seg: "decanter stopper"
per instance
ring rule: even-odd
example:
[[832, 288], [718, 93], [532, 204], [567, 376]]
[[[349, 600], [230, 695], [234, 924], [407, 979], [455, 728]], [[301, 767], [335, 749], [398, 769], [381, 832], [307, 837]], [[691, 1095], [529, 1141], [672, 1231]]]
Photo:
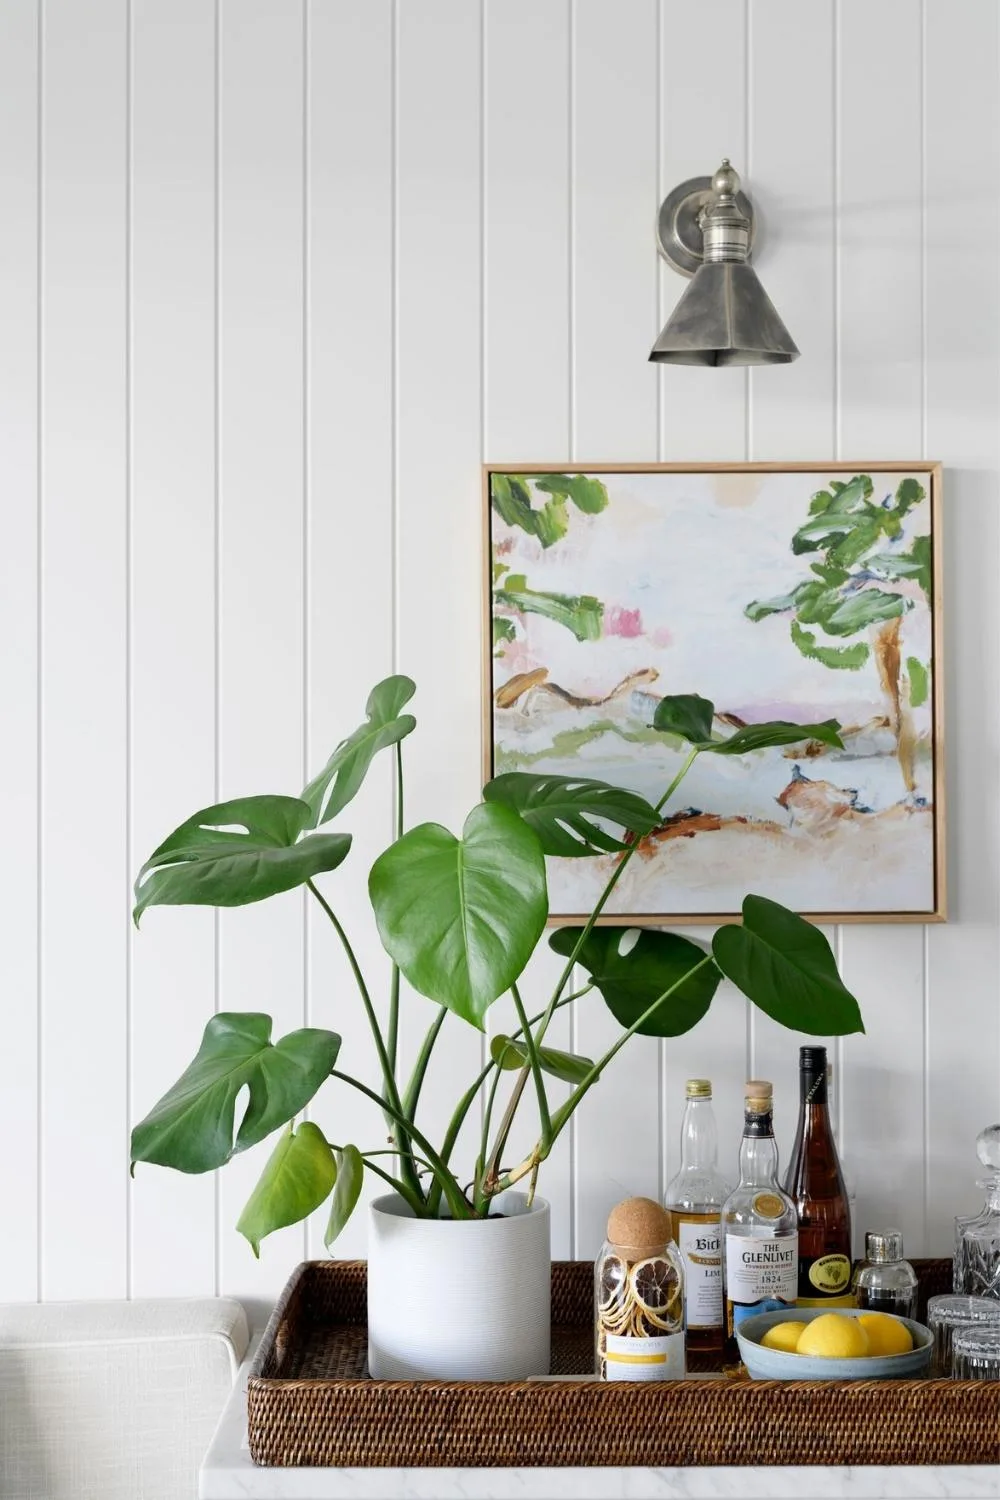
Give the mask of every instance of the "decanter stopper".
[[984, 1128], [977, 1137], [976, 1146], [978, 1159], [985, 1166], [996, 1172], [1000, 1172], [1000, 1124], [994, 1124]]

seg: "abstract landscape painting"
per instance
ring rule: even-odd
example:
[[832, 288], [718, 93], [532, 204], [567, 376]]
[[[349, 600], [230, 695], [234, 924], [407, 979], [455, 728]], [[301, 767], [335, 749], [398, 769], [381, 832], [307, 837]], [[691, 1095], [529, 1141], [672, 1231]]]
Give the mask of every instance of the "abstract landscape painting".
[[[614, 892], [607, 914], [639, 922], [712, 920], [736, 914], [748, 889], [809, 915], [836, 920], [934, 920], [944, 916], [938, 601], [940, 470], [921, 464], [594, 468], [558, 472], [530, 466], [485, 471], [489, 565], [488, 776], [513, 771], [599, 778], [657, 801], [687, 754], [685, 742], [652, 728], [656, 705], [663, 695], [698, 694], [715, 704], [714, 736], [723, 739], [747, 725], [778, 719], [808, 724], [834, 718], [841, 724], [842, 750], [812, 740], [744, 755], [700, 755], [660, 826], [644, 838]], [[549, 860], [550, 908], [560, 921], [577, 919], [590, 910], [619, 857], [612, 852], [598, 858]]]

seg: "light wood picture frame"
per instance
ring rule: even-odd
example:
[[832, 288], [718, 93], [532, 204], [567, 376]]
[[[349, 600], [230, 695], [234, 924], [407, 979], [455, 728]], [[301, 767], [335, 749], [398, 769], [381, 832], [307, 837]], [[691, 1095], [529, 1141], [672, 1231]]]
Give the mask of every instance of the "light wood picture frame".
[[[936, 461], [838, 461], [734, 464], [488, 464], [483, 467], [484, 562], [483, 711], [484, 780], [511, 771], [593, 778], [635, 790], [655, 804], [687, 753], [682, 742], [651, 728], [657, 699], [694, 692], [715, 703], [714, 735], [725, 738], [743, 724], [782, 719], [805, 724], [836, 718], [843, 727], [841, 751], [812, 741], [746, 755], [700, 755], [664, 815], [664, 825], [642, 840], [601, 920], [636, 925], [715, 923], [739, 919], [739, 902], [747, 892], [770, 896], [817, 922], [934, 922], [946, 919], [941, 528], [942, 468]], [[551, 923], [584, 922], [618, 857], [549, 859]]]

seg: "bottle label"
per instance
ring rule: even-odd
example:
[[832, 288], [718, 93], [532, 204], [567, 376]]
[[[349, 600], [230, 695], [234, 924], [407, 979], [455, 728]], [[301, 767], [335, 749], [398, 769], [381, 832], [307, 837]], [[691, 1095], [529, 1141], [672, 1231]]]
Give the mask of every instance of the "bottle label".
[[849, 1257], [842, 1253], [832, 1253], [815, 1257], [799, 1256], [798, 1299], [800, 1305], [825, 1305], [852, 1306], [856, 1303], [850, 1289], [852, 1265]]
[[678, 1247], [684, 1262], [686, 1324], [689, 1329], [721, 1328], [723, 1320], [722, 1234], [721, 1223], [685, 1220], [675, 1212], [674, 1217]]
[[685, 1373], [684, 1340], [683, 1332], [659, 1337], [642, 1338], [606, 1334], [604, 1353], [605, 1377], [608, 1381], [633, 1381], [650, 1382], [683, 1378]]
[[831, 1295], [840, 1295], [846, 1291], [851, 1275], [851, 1261], [845, 1254], [828, 1254], [810, 1261], [803, 1259], [800, 1263], [800, 1273], [805, 1273], [809, 1283], [819, 1292]]
[[745, 1318], [759, 1312], [775, 1310], [796, 1303], [798, 1286], [798, 1234], [794, 1232], [783, 1236], [726, 1236], [726, 1295], [730, 1333]]
[[754, 1196], [751, 1206], [755, 1215], [767, 1219], [776, 1219], [781, 1217], [785, 1210], [785, 1204], [781, 1197], [773, 1193], [761, 1192]]

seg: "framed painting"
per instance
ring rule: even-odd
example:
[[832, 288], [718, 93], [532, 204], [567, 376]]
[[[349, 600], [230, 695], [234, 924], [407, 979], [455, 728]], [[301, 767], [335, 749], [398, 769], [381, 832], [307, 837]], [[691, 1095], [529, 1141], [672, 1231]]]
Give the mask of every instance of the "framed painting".
[[[940, 465], [928, 462], [681, 464], [485, 467], [485, 777], [514, 772], [594, 778], [659, 801], [691, 749], [683, 738], [653, 726], [658, 701], [692, 693], [709, 702], [713, 742], [767, 721], [840, 725], [832, 744], [813, 738], [745, 753], [698, 754], [660, 825], [642, 838], [605, 911], [607, 919], [635, 924], [718, 922], [737, 917], [747, 890], [773, 898], [817, 921], [935, 921], [945, 917], [942, 703]], [[583, 921], [620, 857], [612, 841], [607, 853], [587, 858], [549, 858], [551, 921]]]

